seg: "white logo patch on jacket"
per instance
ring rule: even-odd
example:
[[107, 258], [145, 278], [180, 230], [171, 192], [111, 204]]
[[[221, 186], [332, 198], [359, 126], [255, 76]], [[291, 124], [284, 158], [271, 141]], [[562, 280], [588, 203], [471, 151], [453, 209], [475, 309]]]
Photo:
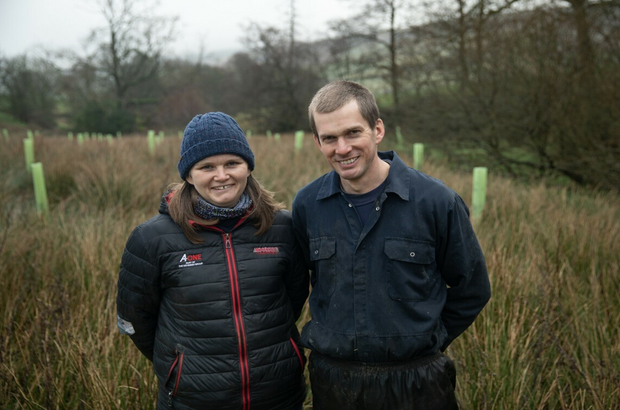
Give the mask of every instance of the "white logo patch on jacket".
[[199, 253], [197, 254], [183, 254], [183, 255], [179, 261], [179, 263], [178, 267], [181, 268], [197, 266], [203, 265], [202, 256], [203, 255]]

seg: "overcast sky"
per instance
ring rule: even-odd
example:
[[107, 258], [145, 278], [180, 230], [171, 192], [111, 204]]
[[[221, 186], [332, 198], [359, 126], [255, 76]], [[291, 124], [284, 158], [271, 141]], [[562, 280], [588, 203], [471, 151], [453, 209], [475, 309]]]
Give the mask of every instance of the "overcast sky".
[[[176, 56], [184, 57], [194, 55], [202, 39], [207, 54], [227, 50], [242, 49], [243, 25], [252, 22], [284, 29], [288, 27], [290, 0], [161, 0], [156, 14], [178, 16], [176, 41], [171, 48]], [[68, 48], [77, 51], [81, 50], [81, 44], [93, 28], [105, 26], [104, 22], [95, 0], [0, 0], [0, 55], [11, 57], [40, 46], [53, 50]], [[328, 20], [350, 17], [351, 3], [340, 0], [296, 0], [297, 36], [298, 40], [315, 40], [324, 37]]]

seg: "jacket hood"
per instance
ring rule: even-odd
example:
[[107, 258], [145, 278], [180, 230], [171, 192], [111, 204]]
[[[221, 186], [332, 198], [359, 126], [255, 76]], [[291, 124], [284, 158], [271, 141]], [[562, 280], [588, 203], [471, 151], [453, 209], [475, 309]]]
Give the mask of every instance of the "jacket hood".
[[175, 192], [171, 190], [168, 190], [163, 193], [160, 203], [159, 209], [159, 213], [162, 214], [169, 215], [169, 203]]

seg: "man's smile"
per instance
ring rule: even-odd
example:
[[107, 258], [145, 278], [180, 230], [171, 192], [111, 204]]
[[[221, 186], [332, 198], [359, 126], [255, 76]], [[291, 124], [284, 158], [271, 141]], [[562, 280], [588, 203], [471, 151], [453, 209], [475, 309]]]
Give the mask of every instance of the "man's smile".
[[340, 161], [336, 161], [342, 165], [348, 165], [353, 163], [360, 157], [356, 157], [349, 159]]

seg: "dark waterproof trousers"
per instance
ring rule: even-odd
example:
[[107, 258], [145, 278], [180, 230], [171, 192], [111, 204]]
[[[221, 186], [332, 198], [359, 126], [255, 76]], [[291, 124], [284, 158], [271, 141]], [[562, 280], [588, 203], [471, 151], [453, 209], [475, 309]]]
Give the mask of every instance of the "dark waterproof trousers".
[[459, 410], [455, 395], [456, 371], [453, 361], [447, 356], [441, 353], [407, 362], [383, 363], [368, 363], [344, 361], [317, 354], [313, 352], [310, 356], [309, 366], [314, 410]]

